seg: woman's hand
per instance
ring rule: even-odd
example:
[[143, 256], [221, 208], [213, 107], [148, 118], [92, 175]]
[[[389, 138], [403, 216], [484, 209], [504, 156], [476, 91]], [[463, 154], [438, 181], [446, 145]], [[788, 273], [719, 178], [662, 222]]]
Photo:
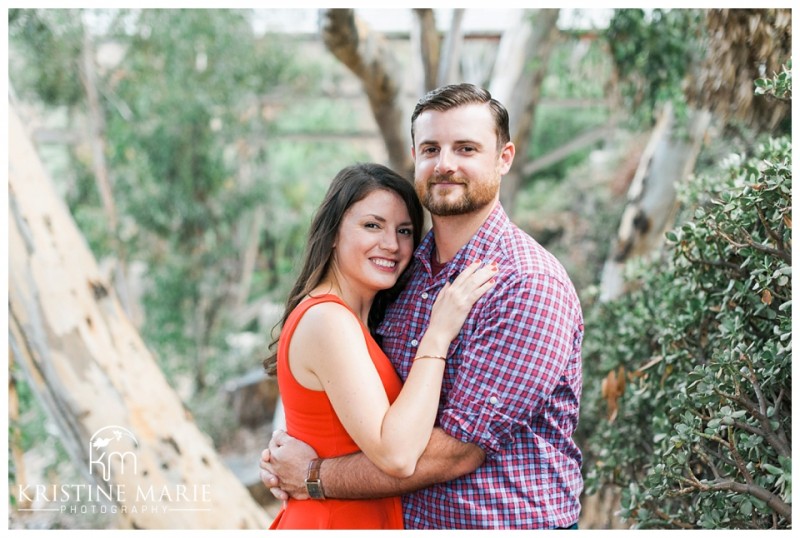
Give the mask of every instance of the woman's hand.
[[493, 262], [483, 265], [481, 260], [477, 260], [464, 269], [452, 283], [448, 282], [440, 291], [433, 305], [430, 322], [427, 333], [434, 331], [437, 337], [446, 339], [448, 344], [455, 338], [462, 327], [472, 307], [479, 298], [494, 285], [498, 266]]

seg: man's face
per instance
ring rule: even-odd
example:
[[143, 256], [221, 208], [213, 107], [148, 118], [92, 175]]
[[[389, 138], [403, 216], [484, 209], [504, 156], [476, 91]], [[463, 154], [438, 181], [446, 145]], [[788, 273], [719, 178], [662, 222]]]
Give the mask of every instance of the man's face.
[[415, 189], [422, 203], [433, 215], [440, 216], [462, 215], [480, 210], [498, 199], [501, 177], [509, 170], [514, 154], [513, 144], [509, 143], [498, 151], [494, 121], [489, 106], [481, 104], [471, 104], [444, 111], [428, 110], [420, 114], [415, 121], [415, 145], [412, 152], [415, 162]]

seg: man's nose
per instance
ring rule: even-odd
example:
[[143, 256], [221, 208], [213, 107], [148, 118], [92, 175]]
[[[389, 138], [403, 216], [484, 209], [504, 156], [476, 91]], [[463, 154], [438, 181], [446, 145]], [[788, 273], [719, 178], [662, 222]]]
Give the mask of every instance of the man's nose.
[[454, 161], [451, 154], [446, 151], [440, 151], [437, 162], [435, 168], [435, 172], [440, 175], [448, 175], [454, 173]]

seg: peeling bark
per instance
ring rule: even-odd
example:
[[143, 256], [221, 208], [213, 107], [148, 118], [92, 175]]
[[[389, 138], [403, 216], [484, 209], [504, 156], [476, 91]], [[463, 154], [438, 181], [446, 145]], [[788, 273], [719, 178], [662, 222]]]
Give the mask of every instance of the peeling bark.
[[623, 277], [624, 267], [628, 260], [651, 253], [661, 247], [666, 230], [672, 225], [678, 208], [675, 186], [686, 178], [692, 171], [711, 117], [707, 111], [694, 112], [688, 140], [674, 134], [674, 114], [670, 105], [666, 105], [660, 115], [637, 169], [628, 192], [628, 201], [622, 215], [615, 244], [604, 266], [601, 282], [600, 300], [609, 301], [625, 292]]
[[[9, 346], [13, 359], [60, 432], [60, 439], [76, 468], [81, 470], [89, 485], [124, 487], [127, 494], [121, 506], [134, 503], [138, 488], [177, 491], [178, 486], [207, 487], [211, 502], [174, 498], [159, 502], [168, 510], [120, 514], [120, 525], [138, 528], [265, 528], [268, 517], [218, 457], [208, 437], [199, 430], [174, 390], [170, 387], [142, 339], [122, 309], [113, 288], [103, 280], [98, 265], [62, 200], [58, 197], [12, 105], [9, 116]], [[108, 480], [89, 465], [90, 441], [94, 433], [110, 426], [127, 429], [137, 441], [134, 473], [117, 461]], [[207, 511], [179, 511], [188, 508]]]

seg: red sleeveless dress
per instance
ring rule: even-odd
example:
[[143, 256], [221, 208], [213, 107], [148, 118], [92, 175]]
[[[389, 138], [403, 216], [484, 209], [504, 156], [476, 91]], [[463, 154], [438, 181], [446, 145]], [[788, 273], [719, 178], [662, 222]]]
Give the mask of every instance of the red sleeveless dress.
[[[312, 446], [320, 457], [329, 458], [349, 454], [360, 450], [341, 424], [325, 392], [310, 390], [300, 385], [292, 375], [288, 362], [288, 349], [293, 334], [301, 318], [310, 307], [323, 302], [335, 302], [347, 306], [339, 297], [329, 294], [304, 300], [291, 312], [282, 329], [279, 341], [277, 360], [278, 383], [285, 413], [288, 434], [303, 441]], [[288, 500], [273, 522], [269, 529], [403, 529], [402, 509], [399, 496], [379, 499], [355, 500], [328, 499], [324, 500]], [[402, 387], [402, 383], [388, 359], [370, 334], [368, 329], [362, 323], [362, 329], [370, 355], [383, 383], [390, 402], [394, 402]]]

